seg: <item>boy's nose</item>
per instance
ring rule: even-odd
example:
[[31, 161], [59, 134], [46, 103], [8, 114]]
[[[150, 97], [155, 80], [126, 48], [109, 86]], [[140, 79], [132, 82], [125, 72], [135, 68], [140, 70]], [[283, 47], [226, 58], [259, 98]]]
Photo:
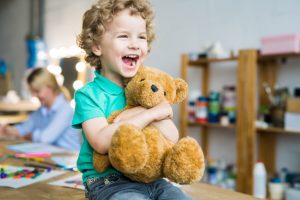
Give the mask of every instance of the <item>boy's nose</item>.
[[137, 41], [133, 40], [131, 40], [128, 46], [130, 50], [131, 49], [136, 49], [134, 50], [139, 49], [139, 45], [138, 45]]

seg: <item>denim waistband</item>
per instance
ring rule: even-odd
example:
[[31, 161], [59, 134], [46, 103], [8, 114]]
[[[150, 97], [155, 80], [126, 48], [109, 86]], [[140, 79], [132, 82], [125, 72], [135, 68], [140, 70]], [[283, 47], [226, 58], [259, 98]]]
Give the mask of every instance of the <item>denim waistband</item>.
[[114, 175], [110, 175], [105, 177], [96, 177], [88, 178], [86, 182], [86, 188], [88, 191], [90, 187], [93, 183], [97, 182], [99, 184], [105, 184], [105, 185], [109, 184], [113, 181], [117, 181], [115, 180], [121, 177], [121, 175], [112, 174]]

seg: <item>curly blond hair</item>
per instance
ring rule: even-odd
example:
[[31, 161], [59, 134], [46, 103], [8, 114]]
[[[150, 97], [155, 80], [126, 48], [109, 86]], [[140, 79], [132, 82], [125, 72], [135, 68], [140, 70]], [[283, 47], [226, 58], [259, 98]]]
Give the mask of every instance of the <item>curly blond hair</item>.
[[96, 67], [97, 69], [101, 70], [101, 64], [100, 57], [96, 55], [92, 52], [92, 46], [99, 43], [101, 38], [105, 31], [106, 24], [112, 21], [113, 17], [121, 11], [129, 9], [131, 15], [139, 15], [145, 20], [146, 24], [147, 41], [150, 51], [151, 45], [155, 37], [153, 25], [154, 13], [151, 5], [148, 0], [100, 0], [88, 10], [84, 14], [83, 19], [82, 30], [77, 39], [78, 46], [85, 50], [86, 54], [85, 60], [92, 66]]

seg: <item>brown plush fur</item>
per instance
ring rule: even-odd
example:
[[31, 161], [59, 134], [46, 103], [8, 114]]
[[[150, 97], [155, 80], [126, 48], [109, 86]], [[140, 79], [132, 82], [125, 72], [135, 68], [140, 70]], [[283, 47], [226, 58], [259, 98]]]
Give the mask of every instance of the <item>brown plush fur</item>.
[[[182, 184], [189, 184], [200, 180], [203, 174], [205, 166], [203, 153], [197, 142], [192, 137], [186, 137], [180, 140], [175, 144], [166, 139], [158, 129], [150, 124], [142, 130], [130, 124], [123, 124], [113, 136], [108, 154], [109, 158], [94, 151], [93, 158], [95, 169], [99, 171], [103, 171], [109, 166], [109, 162], [117, 169], [133, 180], [148, 183], [162, 177], [166, 177], [171, 181]], [[187, 95], [187, 83], [181, 79], [174, 79], [166, 73], [154, 68], [145, 67], [141, 67], [138, 72], [128, 83], [125, 89], [125, 93], [127, 98], [127, 108], [138, 106], [142, 106], [146, 108], [150, 108], [156, 105], [165, 99], [172, 104], [178, 103], [184, 100]], [[111, 123], [120, 112], [114, 114], [107, 120]], [[155, 93], [151, 89], [151, 85], [155, 85], [158, 89]]]

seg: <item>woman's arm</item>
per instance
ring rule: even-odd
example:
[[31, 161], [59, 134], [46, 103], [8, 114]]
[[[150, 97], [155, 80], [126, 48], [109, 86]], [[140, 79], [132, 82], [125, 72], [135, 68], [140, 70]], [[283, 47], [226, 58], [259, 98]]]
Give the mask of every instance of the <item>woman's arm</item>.
[[[107, 153], [113, 135], [116, 131], [122, 124], [129, 123], [134, 125], [142, 129], [150, 123], [154, 121], [157, 121], [169, 118], [171, 118], [173, 115], [172, 109], [168, 102], [163, 102], [158, 105], [152, 108], [144, 110], [135, 115], [121, 121], [116, 122], [112, 124], [108, 124], [104, 117], [94, 118], [86, 121], [82, 123], [82, 127], [87, 138], [89, 142], [93, 149], [102, 154]], [[130, 112], [129, 110], [126, 112]]]
[[64, 132], [68, 127], [71, 127], [71, 121], [73, 113], [73, 112], [70, 107], [69, 108], [66, 104], [65, 107], [59, 108], [61, 109], [56, 110], [55, 114], [51, 117], [51, 119], [47, 125], [43, 130], [35, 130], [33, 131], [32, 140], [35, 142], [40, 142], [49, 144], [53, 144]]

